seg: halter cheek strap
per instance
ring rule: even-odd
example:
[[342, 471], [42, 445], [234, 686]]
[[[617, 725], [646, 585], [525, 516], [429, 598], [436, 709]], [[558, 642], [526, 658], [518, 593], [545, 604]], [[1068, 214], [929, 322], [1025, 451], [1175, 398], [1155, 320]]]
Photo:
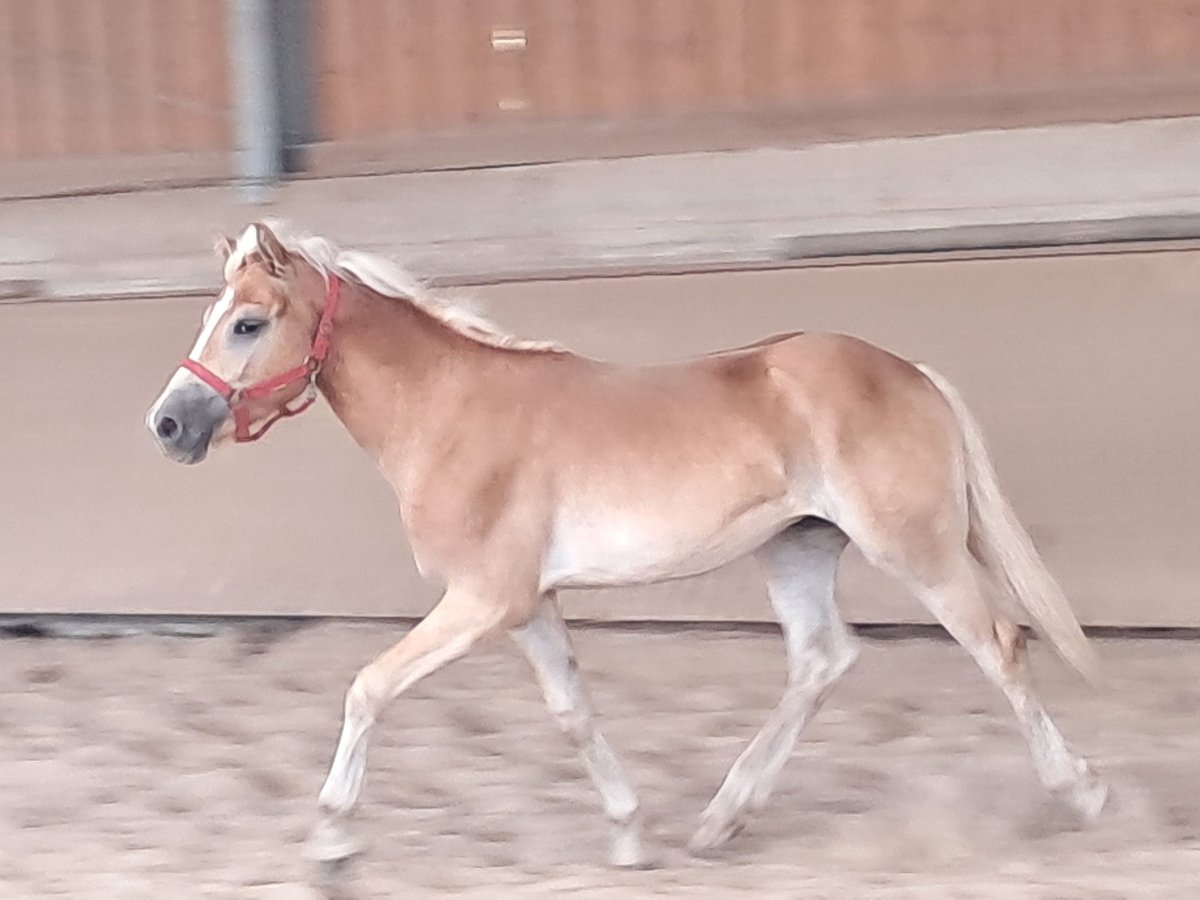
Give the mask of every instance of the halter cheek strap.
[[[235, 423], [235, 440], [240, 443], [258, 440], [279, 420], [295, 416], [312, 406], [317, 397], [316, 379], [328, 355], [333, 325], [340, 299], [340, 279], [330, 274], [325, 306], [309, 353], [301, 364], [280, 374], [245, 387], [235, 388], [201, 363], [190, 358], [184, 360], [180, 365], [218, 393], [229, 407]], [[308, 386], [303, 401], [293, 406], [283, 405], [264, 420], [257, 429], [252, 429], [250, 402], [262, 400], [299, 382], [307, 382]]]

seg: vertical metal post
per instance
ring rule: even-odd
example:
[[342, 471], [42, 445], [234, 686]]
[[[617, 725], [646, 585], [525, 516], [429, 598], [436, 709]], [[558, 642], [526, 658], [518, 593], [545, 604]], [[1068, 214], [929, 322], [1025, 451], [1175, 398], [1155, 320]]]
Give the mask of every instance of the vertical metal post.
[[311, 0], [274, 0], [275, 16], [276, 66], [279, 95], [283, 149], [282, 165], [285, 173], [303, 171], [305, 165], [304, 150], [316, 138], [313, 82], [312, 27], [313, 20]]
[[282, 122], [272, 1], [268, 0], [227, 0], [227, 38], [232, 74], [237, 164], [236, 169], [243, 198], [250, 203], [263, 202], [270, 186], [278, 180], [282, 172], [283, 154]]

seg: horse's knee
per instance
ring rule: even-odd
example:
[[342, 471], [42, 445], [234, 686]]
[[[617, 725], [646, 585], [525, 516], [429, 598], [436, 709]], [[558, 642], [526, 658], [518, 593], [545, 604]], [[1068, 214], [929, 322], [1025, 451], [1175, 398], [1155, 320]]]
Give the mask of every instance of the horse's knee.
[[570, 708], [552, 710], [552, 716], [555, 722], [564, 735], [576, 746], [582, 746], [589, 740], [592, 729], [591, 716], [587, 711], [572, 707]]
[[822, 689], [837, 681], [855, 662], [859, 654], [858, 642], [853, 635], [835, 622], [835, 627], [831, 627], [818, 636], [810, 635], [789, 645], [789, 681], [793, 687], [812, 687]]
[[346, 692], [344, 702], [344, 713], [347, 720], [369, 723], [375, 721], [387, 699], [386, 691], [380, 683], [379, 678], [368, 665], [358, 672]]
[[851, 668], [859, 657], [860, 649], [857, 640], [851, 635], [847, 634], [836, 646], [832, 654], [830, 669], [827, 676], [831, 684], [837, 680]]

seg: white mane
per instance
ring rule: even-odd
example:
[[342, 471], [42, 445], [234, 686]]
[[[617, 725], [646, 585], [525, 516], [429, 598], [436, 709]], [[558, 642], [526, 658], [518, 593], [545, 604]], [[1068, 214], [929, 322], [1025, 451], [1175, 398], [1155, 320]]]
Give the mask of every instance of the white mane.
[[[407, 301], [462, 335], [483, 344], [508, 349], [561, 351], [563, 347], [552, 342], [525, 340], [505, 332], [485, 317], [461, 303], [432, 295], [422, 281], [386, 257], [366, 252], [341, 249], [329, 239], [295, 232], [279, 221], [270, 220], [266, 223], [287, 251], [298, 256], [327, 278], [331, 275], [355, 281], [388, 298]], [[227, 282], [250, 255], [258, 249], [257, 229], [252, 225], [245, 229], [226, 261], [224, 273]]]

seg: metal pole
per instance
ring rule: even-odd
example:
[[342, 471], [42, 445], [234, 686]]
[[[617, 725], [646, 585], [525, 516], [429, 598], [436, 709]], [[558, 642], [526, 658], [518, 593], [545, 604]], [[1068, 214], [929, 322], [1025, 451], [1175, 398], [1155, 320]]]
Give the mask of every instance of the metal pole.
[[245, 202], [258, 203], [266, 199], [268, 188], [281, 177], [283, 157], [282, 121], [274, 38], [273, 7], [271, 0], [227, 0], [227, 36], [234, 94], [237, 171], [241, 193]]
[[312, 36], [311, 29], [312, 13], [310, 0], [275, 0], [274, 17], [277, 83], [279, 94], [283, 148], [282, 166], [285, 173], [301, 171], [305, 165], [304, 148], [314, 141], [313, 75]]

